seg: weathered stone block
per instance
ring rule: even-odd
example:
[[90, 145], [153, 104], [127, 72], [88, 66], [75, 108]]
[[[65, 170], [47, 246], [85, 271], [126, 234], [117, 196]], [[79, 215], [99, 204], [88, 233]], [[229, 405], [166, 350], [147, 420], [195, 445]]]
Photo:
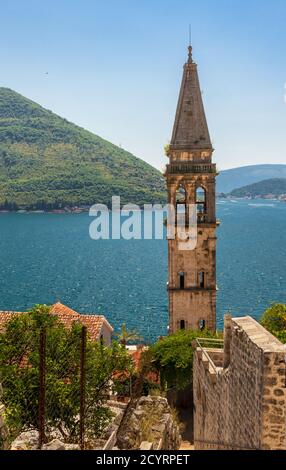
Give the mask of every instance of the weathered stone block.
[[266, 377], [264, 382], [266, 386], [273, 386], [277, 385], [277, 377]]
[[269, 417], [269, 421], [270, 423], [279, 424], [284, 424], [285, 426], [285, 419], [282, 417], [274, 415], [270, 415]]

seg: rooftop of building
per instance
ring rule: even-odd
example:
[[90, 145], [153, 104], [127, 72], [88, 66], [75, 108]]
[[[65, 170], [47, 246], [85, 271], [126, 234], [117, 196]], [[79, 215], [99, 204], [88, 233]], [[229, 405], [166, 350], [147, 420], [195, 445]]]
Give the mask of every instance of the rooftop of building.
[[[70, 328], [74, 323], [79, 322], [83, 325], [87, 327], [89, 337], [92, 341], [96, 341], [100, 339], [101, 331], [104, 325], [108, 328], [112, 334], [113, 328], [104, 316], [102, 315], [79, 313], [65, 305], [60, 302], [58, 302], [51, 306], [50, 314], [56, 315], [59, 319], [66, 327]], [[0, 330], [4, 328], [6, 323], [10, 320], [15, 316], [23, 314], [28, 312], [1, 311], [0, 312]]]

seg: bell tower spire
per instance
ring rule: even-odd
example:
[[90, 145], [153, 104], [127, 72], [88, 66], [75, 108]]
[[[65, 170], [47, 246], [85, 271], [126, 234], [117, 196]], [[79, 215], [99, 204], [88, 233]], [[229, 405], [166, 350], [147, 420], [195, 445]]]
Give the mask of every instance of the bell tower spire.
[[168, 152], [169, 162], [167, 166], [166, 173], [169, 203], [178, 208], [193, 206], [197, 214], [197, 242], [194, 249], [181, 251], [177, 231], [175, 239], [168, 239], [169, 275], [168, 289], [169, 293], [169, 327], [171, 333], [179, 329], [198, 329], [206, 328], [210, 330], [215, 330], [216, 326], [216, 219], [215, 194], [216, 166], [212, 161], [213, 148], [210, 137], [200, 87], [197, 65], [193, 60], [193, 50], [190, 44], [188, 59], [184, 66], [183, 75], [171, 142]]
[[199, 149], [204, 149], [213, 150], [204, 109], [198, 75], [197, 64], [193, 61], [192, 46], [189, 46], [189, 54], [188, 61], [185, 65], [177, 109], [171, 144], [173, 149], [190, 149], [194, 150]]

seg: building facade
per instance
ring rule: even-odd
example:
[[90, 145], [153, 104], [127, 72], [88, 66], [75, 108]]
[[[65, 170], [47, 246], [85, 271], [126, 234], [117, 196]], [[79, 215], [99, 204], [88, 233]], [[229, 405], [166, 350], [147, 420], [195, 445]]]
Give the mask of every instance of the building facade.
[[177, 215], [183, 209], [187, 216], [187, 210], [190, 206], [196, 210], [197, 224], [197, 240], [195, 249], [182, 249], [178, 236], [178, 224], [176, 230], [176, 237], [168, 240], [169, 276], [168, 282], [169, 304], [169, 332], [173, 333], [179, 329], [203, 329], [216, 330], [216, 227], [217, 229], [215, 198], [216, 165], [212, 161], [213, 148], [210, 137], [202, 99], [198, 75], [197, 66], [192, 57], [192, 47], [189, 47], [189, 56], [188, 61], [184, 66], [184, 71], [171, 143], [168, 149], [169, 164], [166, 169], [166, 175], [168, 195], [168, 202], [176, 208]]

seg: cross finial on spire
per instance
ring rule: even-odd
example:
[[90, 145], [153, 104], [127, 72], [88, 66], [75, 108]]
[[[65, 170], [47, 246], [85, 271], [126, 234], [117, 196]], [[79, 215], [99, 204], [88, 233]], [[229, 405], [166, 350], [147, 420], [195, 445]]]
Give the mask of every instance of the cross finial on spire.
[[192, 51], [193, 49], [191, 45], [189, 45], [188, 50], [189, 50], [189, 54], [188, 63], [193, 63]]

